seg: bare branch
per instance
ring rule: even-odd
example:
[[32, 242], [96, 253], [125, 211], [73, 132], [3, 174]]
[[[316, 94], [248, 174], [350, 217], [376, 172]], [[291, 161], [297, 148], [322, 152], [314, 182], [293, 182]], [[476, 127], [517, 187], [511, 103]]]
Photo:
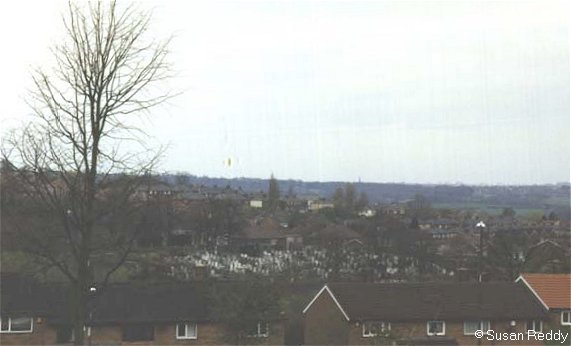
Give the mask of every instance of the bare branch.
[[[73, 284], [76, 313], [76, 343], [83, 343], [82, 316], [86, 309], [83, 290], [95, 279], [93, 265], [99, 265], [95, 257], [103, 249], [114, 252], [116, 261], [106, 269], [102, 279], [105, 283], [125, 262], [133, 248], [138, 232], [132, 220], [140, 215], [136, 209], [140, 207], [132, 198], [141, 181], [140, 176], [154, 168], [163, 153], [162, 148], [152, 151], [144, 143], [145, 133], [135, 125], [137, 115], [148, 114], [149, 110], [174, 96], [164, 84], [172, 75], [168, 57], [169, 38], [163, 41], [147, 40], [151, 19], [150, 13], [141, 11], [134, 5], [119, 5], [114, 1], [86, 3], [69, 2], [63, 21], [66, 38], [52, 48], [55, 59], [53, 68], [37, 68], [32, 75], [33, 88], [27, 101], [35, 116], [33, 121], [2, 144], [2, 156], [14, 169], [10, 178], [20, 190], [14, 190], [13, 204], [6, 204], [7, 212], [3, 214], [14, 220], [11, 224], [18, 228], [21, 238], [30, 241], [22, 247], [51, 267], [58, 268]], [[126, 141], [142, 145], [140, 151], [124, 150]]]

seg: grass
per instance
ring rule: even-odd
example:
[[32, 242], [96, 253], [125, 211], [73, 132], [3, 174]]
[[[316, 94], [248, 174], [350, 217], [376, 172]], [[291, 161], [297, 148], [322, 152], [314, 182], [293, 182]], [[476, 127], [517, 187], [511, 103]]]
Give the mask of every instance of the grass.
[[[433, 204], [433, 208], [438, 209], [459, 209], [479, 211], [484, 212], [491, 215], [500, 215], [503, 211], [504, 207], [490, 207], [489, 204], [476, 202], [460, 202], [458, 203], [437, 203]], [[517, 216], [525, 216], [531, 214], [538, 214], [539, 212], [543, 216], [544, 210], [540, 208], [513, 208]]]

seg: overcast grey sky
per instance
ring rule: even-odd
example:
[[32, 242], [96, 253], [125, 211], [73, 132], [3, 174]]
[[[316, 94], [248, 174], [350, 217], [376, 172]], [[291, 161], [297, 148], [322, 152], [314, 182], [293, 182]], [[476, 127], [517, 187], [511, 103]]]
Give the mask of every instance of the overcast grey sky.
[[[141, 2], [143, 8], [155, 7], [153, 32], [158, 38], [174, 33], [172, 61], [179, 74], [171, 87], [186, 91], [141, 124], [157, 143], [170, 144], [161, 171], [185, 171], [200, 175], [232, 177], [268, 177], [272, 172], [279, 178], [285, 179], [428, 183], [454, 182], [494, 184], [554, 183], [570, 180], [569, 43], [569, 1], [370, 1], [269, 1], [227, 2], [199, 1]], [[48, 64], [49, 48], [62, 34], [61, 11], [65, 9], [65, 1], [44, 2], [7, 2], [0, 12], [0, 30], [4, 47], [0, 73], [2, 134], [22, 122], [30, 111], [22, 100], [29, 82], [30, 66]], [[222, 163], [231, 157], [232, 166]]]

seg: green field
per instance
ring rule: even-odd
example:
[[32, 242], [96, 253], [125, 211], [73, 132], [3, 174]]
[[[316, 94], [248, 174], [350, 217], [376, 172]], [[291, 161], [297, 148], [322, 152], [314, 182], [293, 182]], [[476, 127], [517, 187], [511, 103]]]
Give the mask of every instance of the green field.
[[[478, 211], [484, 212], [490, 215], [500, 215], [504, 208], [508, 208], [510, 206], [496, 206], [492, 207], [486, 203], [470, 202], [461, 202], [457, 203], [436, 203], [431, 206], [436, 209], [458, 209]], [[540, 208], [513, 208], [517, 216], [521, 216], [543, 214], [544, 210]]]

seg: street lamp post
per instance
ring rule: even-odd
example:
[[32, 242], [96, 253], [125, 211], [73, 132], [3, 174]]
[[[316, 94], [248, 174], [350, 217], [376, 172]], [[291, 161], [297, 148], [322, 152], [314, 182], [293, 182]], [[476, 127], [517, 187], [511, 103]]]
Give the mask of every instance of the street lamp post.
[[[479, 231], [479, 246], [478, 281], [478, 302], [480, 313], [479, 315], [480, 319], [478, 322], [480, 329], [483, 325], [482, 320], [481, 308], [482, 310], [482, 299], [483, 301], [482, 292], [482, 288], [481, 284], [483, 280], [483, 245], [484, 247], [483, 238], [483, 234], [486, 227], [485, 222], [481, 221], [476, 224], [476, 227]], [[478, 346], [481, 345], [481, 341], [478, 337], [477, 344]]]
[[483, 269], [483, 245], [484, 247], [483, 238], [483, 233], [486, 227], [485, 222], [481, 221], [476, 224], [476, 227], [479, 231], [479, 253], [478, 274], [478, 281], [482, 283]]
[[89, 287], [88, 296], [88, 325], [86, 330], [88, 333], [87, 338], [88, 336], [88, 345], [91, 345], [91, 338], [92, 330], [91, 330], [93, 322], [93, 315], [95, 308], [96, 301], [95, 303], [95, 301], [97, 292], [97, 288], [93, 285]]

